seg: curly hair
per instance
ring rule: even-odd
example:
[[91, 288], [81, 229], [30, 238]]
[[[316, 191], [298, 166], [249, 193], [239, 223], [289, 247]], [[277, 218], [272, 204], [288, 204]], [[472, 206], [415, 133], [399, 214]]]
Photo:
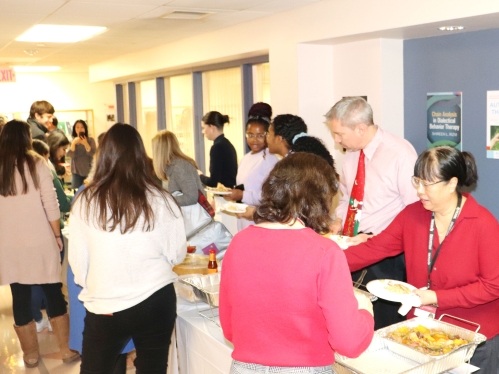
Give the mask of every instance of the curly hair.
[[276, 136], [281, 136], [288, 144], [289, 148], [291, 148], [293, 139], [295, 135], [302, 133], [307, 133], [307, 126], [301, 117], [294, 115], [286, 114], [276, 116], [272, 122], [274, 132]]
[[299, 152], [288, 156], [277, 163], [262, 186], [262, 196], [261, 203], [257, 208], [253, 216], [255, 223], [269, 222], [290, 223], [297, 219], [302, 220], [305, 225], [318, 233], [327, 233], [332, 223], [331, 212], [333, 199], [338, 190], [338, 184], [336, 174], [329, 164], [322, 158], [313, 154]]

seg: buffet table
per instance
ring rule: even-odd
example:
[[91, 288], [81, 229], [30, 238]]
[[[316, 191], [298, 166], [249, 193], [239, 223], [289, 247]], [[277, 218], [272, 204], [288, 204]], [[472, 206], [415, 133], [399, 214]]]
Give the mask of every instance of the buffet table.
[[[178, 359], [178, 372], [182, 374], [225, 374], [229, 373], [232, 360], [231, 355], [233, 348], [232, 344], [224, 339], [221, 329], [214, 323], [199, 315], [198, 311], [195, 305], [187, 302], [179, 298], [177, 307], [176, 336]], [[203, 308], [207, 308], [207, 304], [198, 303], [198, 307]]]
[[[176, 330], [176, 346], [178, 358], [178, 369], [172, 365], [167, 372], [171, 374], [225, 374], [229, 373], [232, 360], [231, 355], [234, 346], [224, 338], [221, 329], [214, 323], [199, 315], [196, 305], [188, 302], [179, 297], [178, 299]], [[476, 367], [466, 364], [443, 374], [469, 374], [479, 369]], [[198, 303], [199, 309], [205, 309], [209, 305], [202, 303]]]

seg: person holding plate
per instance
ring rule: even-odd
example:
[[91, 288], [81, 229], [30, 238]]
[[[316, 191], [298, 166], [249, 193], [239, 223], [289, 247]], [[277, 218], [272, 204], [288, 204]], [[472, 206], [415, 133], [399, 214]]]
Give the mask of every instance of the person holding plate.
[[[444, 313], [476, 323], [481, 326], [480, 332], [488, 338], [487, 342], [476, 350], [470, 363], [481, 368], [479, 374], [497, 374], [499, 366], [499, 320], [496, 315], [499, 308], [499, 267], [496, 262], [499, 257], [499, 226], [495, 217], [468, 193], [463, 192], [463, 188], [475, 185], [478, 179], [474, 157], [469, 153], [446, 147], [436, 147], [425, 151], [419, 156], [415, 165], [412, 182], [420, 200], [407, 206], [384, 231], [361, 244], [349, 247], [345, 252], [350, 269], [354, 271], [389, 257], [404, 253], [406, 262], [407, 282], [419, 289], [414, 291], [420, 298], [423, 307], [415, 309], [410, 316], [434, 313], [437, 318]], [[453, 324], [470, 329], [475, 329], [469, 324], [452, 320]], [[352, 244], [366, 239], [359, 235], [349, 240]]]
[[[250, 152], [246, 153], [239, 165], [236, 180], [237, 186], [232, 190], [230, 195], [225, 196], [225, 200], [240, 201], [245, 204], [252, 205], [258, 205], [261, 198], [261, 188], [264, 181], [279, 159], [273, 154], [269, 153], [267, 147], [266, 138], [272, 114], [272, 109], [270, 105], [262, 102], [253, 105], [250, 109], [248, 115], [248, 120], [246, 126], [246, 137]], [[239, 231], [249, 226], [254, 221], [241, 218], [237, 221], [238, 231]]]
[[227, 138], [225, 138], [223, 131], [225, 123], [229, 123], [229, 116], [216, 111], [210, 111], [202, 119], [202, 132], [206, 139], [213, 141], [213, 144], [210, 150], [210, 178], [202, 174], [200, 176], [201, 182], [208, 187], [217, 187], [218, 183], [230, 188], [234, 187], [236, 183], [237, 167], [237, 154], [235, 148]]
[[320, 235], [328, 231], [332, 222], [330, 202], [338, 190], [337, 176], [327, 162], [318, 156], [304, 153], [295, 153], [278, 162], [262, 186], [262, 198], [255, 215], [256, 224], [237, 233], [230, 244], [223, 261], [220, 288], [220, 320], [224, 336], [234, 344], [233, 361], [230, 373], [312, 373], [333, 374], [334, 352], [351, 357], [357, 357], [370, 345], [374, 331], [374, 322], [371, 303], [365, 295], [354, 296], [351, 279], [343, 251], [331, 240]]

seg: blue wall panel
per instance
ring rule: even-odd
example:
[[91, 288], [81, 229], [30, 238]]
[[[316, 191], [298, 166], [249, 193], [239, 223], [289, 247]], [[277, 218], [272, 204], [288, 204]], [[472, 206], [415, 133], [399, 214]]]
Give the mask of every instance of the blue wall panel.
[[477, 161], [479, 180], [477, 188], [473, 193], [478, 202], [488, 208], [495, 216], [499, 218], [499, 201], [496, 190], [499, 185], [499, 160], [486, 159], [486, 95], [488, 90], [499, 90], [499, 28], [490, 30], [419, 39], [404, 41], [404, 122], [405, 138], [411, 142], [420, 154], [426, 147], [426, 94], [430, 92], [462, 92], [462, 149], [472, 153]]

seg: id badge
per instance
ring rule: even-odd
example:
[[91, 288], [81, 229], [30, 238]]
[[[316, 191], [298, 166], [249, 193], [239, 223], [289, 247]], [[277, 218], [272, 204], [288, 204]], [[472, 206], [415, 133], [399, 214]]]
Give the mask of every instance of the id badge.
[[436, 314], [437, 308], [436, 306], [432, 305], [426, 305], [416, 308], [415, 307], [414, 314], [415, 316], [420, 317], [430, 318], [434, 319]]

